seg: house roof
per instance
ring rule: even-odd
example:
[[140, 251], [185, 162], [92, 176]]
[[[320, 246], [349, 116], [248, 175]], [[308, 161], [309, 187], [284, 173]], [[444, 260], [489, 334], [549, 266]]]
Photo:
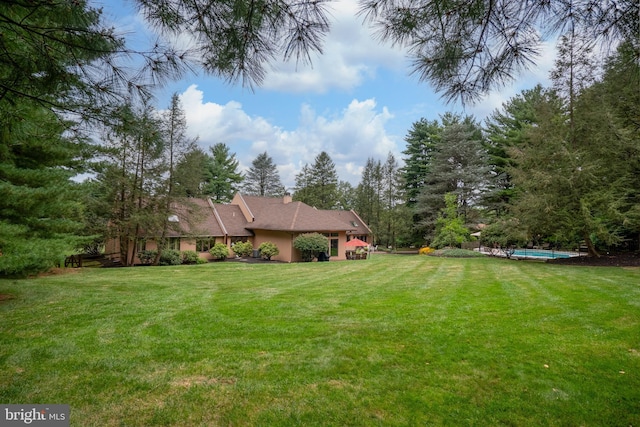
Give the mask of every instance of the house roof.
[[248, 237], [254, 234], [246, 228], [248, 223], [239, 206], [233, 205], [216, 204], [212, 206], [217, 214], [223, 228], [226, 232], [227, 235], [237, 237]]
[[319, 210], [301, 202], [294, 202], [289, 198], [280, 198], [239, 195], [232, 204], [214, 204], [210, 199], [184, 199], [173, 206], [168, 237], [189, 236], [219, 236], [248, 237], [253, 235], [253, 230], [285, 231], [298, 233], [313, 232], [330, 232], [345, 231], [349, 234], [362, 235], [371, 234], [370, 230], [354, 211], [341, 211]]
[[168, 233], [168, 237], [176, 237], [185, 235], [200, 236], [214, 236], [216, 237], [225, 235], [221, 225], [215, 216], [212, 205], [206, 200], [202, 199], [191, 198], [185, 199], [175, 204], [172, 208], [173, 215], [170, 216], [170, 225]]
[[353, 235], [367, 235], [372, 234], [372, 232], [365, 222], [359, 217], [355, 211], [351, 210], [348, 211], [344, 210], [327, 210], [326, 213], [333, 216], [337, 219], [341, 221], [346, 222], [354, 227], [353, 229], [348, 231], [348, 234]]
[[332, 211], [318, 210], [301, 202], [288, 202], [283, 198], [278, 198], [251, 196], [242, 195], [242, 199], [254, 216], [254, 221], [247, 224], [245, 228], [279, 231], [303, 232], [326, 231], [347, 231], [356, 229], [353, 225], [330, 213]]

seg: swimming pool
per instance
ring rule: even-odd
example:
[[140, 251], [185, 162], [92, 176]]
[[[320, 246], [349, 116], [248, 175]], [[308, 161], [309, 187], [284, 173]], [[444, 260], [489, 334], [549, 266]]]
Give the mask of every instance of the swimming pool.
[[551, 259], [564, 258], [568, 258], [576, 256], [580, 256], [580, 254], [576, 252], [560, 251], [547, 250], [533, 249], [517, 249], [513, 251], [511, 257], [526, 258]]

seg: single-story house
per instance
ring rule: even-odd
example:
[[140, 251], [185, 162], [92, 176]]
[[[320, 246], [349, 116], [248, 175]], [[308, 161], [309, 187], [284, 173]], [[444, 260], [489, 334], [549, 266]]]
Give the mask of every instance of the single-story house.
[[[372, 234], [369, 228], [354, 211], [320, 210], [298, 201], [294, 202], [290, 196], [280, 198], [243, 195], [238, 192], [229, 204], [217, 204], [208, 199], [189, 199], [179, 205], [174, 206], [174, 211], [170, 218], [173, 226], [168, 235], [170, 249], [196, 251], [201, 258], [210, 259], [208, 251], [215, 243], [224, 243], [231, 249], [232, 244], [239, 241], [250, 241], [256, 250], [261, 243], [269, 241], [277, 245], [280, 253], [271, 259], [286, 262], [296, 262], [302, 259], [300, 252], [293, 247], [293, 241], [300, 234], [316, 232], [323, 234], [329, 239], [327, 250], [332, 259], [342, 260], [346, 258], [346, 241], [356, 237], [367, 242], [372, 242]], [[140, 236], [138, 245], [130, 251], [152, 250], [157, 248], [154, 236]], [[116, 238], [107, 245], [106, 253], [119, 253], [118, 243]]]

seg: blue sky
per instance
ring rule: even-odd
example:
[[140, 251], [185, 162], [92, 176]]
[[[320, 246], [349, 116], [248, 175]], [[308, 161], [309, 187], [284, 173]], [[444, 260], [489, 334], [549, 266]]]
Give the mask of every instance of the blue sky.
[[[332, 7], [332, 30], [325, 42], [323, 55], [312, 58], [312, 66], [303, 66], [292, 63], [274, 63], [262, 86], [252, 90], [239, 86], [232, 86], [217, 78], [198, 72], [171, 83], [156, 92], [157, 109], [167, 108], [172, 93], [179, 93], [185, 112], [190, 136], [198, 137], [199, 145], [206, 150], [215, 143], [225, 143], [239, 160], [241, 169], [246, 170], [258, 154], [266, 151], [277, 164], [283, 184], [288, 188], [293, 188], [295, 176], [306, 163], [311, 164], [321, 151], [326, 151], [334, 161], [340, 179], [357, 186], [364, 163], [370, 157], [384, 161], [390, 151], [402, 165], [402, 152], [406, 146], [404, 139], [413, 123], [423, 118], [434, 120], [447, 111], [472, 115], [481, 121], [504, 102], [521, 91], [540, 83], [547, 86], [549, 71], [553, 65], [553, 45], [545, 45], [538, 66], [518, 78], [513, 84], [487, 96], [475, 105], [463, 109], [460, 105], [446, 103], [426, 84], [409, 75], [408, 61], [402, 49], [378, 43], [356, 15], [357, 0], [336, 0]], [[127, 34], [134, 44], [151, 40], [141, 17], [136, 14], [134, 5], [126, 0], [99, 0], [94, 5], [103, 8], [105, 16], [118, 30]]]

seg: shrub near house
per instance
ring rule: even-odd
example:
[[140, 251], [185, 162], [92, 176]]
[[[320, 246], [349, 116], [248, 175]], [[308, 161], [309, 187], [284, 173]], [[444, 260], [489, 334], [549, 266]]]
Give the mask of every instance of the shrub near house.
[[321, 252], [326, 252], [328, 249], [328, 239], [324, 235], [317, 233], [306, 233], [300, 235], [294, 239], [293, 247], [301, 252], [303, 261], [308, 262], [312, 261]]
[[236, 256], [241, 257], [248, 257], [252, 255], [253, 251], [253, 246], [251, 242], [247, 241], [248, 242], [237, 242], [232, 245], [232, 249]]
[[210, 255], [216, 260], [223, 260], [227, 258], [229, 254], [229, 250], [227, 246], [225, 244], [221, 243], [216, 243], [209, 251]]
[[269, 260], [272, 258], [270, 257], [276, 256], [280, 253], [278, 248], [274, 243], [270, 242], [263, 242], [258, 248], [262, 257], [263, 258]]

